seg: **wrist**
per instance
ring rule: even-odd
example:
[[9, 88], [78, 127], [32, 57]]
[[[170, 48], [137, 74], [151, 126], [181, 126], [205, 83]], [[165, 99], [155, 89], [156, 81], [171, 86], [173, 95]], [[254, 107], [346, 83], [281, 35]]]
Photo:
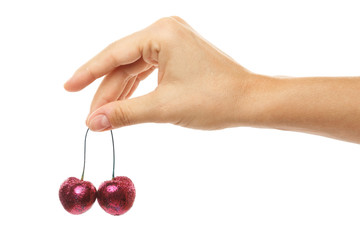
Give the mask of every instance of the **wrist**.
[[241, 91], [239, 95], [237, 110], [237, 122], [238, 126], [242, 126], [257, 127], [265, 128], [270, 127], [272, 119], [272, 112], [278, 107], [276, 107], [281, 91], [281, 78], [262, 75], [253, 73], [249, 73], [248, 77], [244, 79], [244, 83]]

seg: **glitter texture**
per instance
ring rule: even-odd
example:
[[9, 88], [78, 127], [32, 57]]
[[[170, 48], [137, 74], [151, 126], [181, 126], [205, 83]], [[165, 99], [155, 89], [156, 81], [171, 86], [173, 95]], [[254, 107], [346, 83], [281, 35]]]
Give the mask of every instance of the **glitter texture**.
[[96, 189], [93, 184], [87, 181], [83, 181], [78, 179], [74, 177], [70, 177], [62, 183], [59, 192], [59, 197], [62, 204], [66, 211], [72, 214], [78, 215], [83, 213], [90, 209], [96, 199]]
[[132, 181], [127, 177], [122, 176], [120, 177], [116, 177], [112, 180], [103, 182], [100, 186], [98, 190], [97, 196], [99, 205], [108, 213], [114, 215], [121, 215], [127, 212], [132, 206], [134, 202], [136, 194], [135, 187]]

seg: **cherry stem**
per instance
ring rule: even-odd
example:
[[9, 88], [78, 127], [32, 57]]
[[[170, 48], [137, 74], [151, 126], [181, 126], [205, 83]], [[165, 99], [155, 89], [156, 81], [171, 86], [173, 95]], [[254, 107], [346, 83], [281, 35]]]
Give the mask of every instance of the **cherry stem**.
[[115, 177], [115, 152], [114, 139], [112, 130], [110, 130], [112, 140], [113, 156], [113, 164], [112, 179], [116, 178]]
[[[84, 144], [84, 158], [83, 169], [81, 179], [82, 182], [84, 178], [84, 177], [86, 161], [86, 143], [87, 137], [89, 130], [89, 128], [88, 128], [85, 135]], [[114, 139], [112, 130], [110, 130], [112, 140], [113, 156], [113, 164], [112, 179], [116, 178], [115, 177], [115, 152]]]

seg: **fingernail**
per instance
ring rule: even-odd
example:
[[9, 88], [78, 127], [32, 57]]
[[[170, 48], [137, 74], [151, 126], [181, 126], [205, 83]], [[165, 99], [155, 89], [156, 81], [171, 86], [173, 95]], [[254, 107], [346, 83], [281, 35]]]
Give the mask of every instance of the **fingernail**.
[[89, 124], [90, 129], [94, 131], [101, 131], [103, 130], [111, 127], [111, 125], [108, 119], [105, 115], [101, 114], [92, 119]]

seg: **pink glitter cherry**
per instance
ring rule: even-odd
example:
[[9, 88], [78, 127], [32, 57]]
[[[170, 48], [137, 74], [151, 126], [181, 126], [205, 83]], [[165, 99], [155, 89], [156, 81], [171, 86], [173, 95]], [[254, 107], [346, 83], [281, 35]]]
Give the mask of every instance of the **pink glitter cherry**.
[[98, 190], [97, 195], [98, 202], [101, 207], [108, 213], [114, 215], [121, 215], [127, 212], [132, 206], [134, 202], [136, 193], [135, 191], [135, 187], [132, 181], [127, 177], [122, 176], [120, 177], [115, 177], [115, 152], [113, 135], [111, 130], [112, 143], [113, 145], [113, 163], [112, 180], [106, 181], [101, 184]]
[[59, 197], [62, 204], [66, 211], [72, 214], [78, 215], [83, 213], [90, 209], [96, 199], [96, 189], [93, 184], [87, 181], [80, 180], [74, 177], [70, 177], [64, 181], [60, 188], [59, 193]]
[[128, 177], [122, 176], [120, 177], [116, 177], [111, 180], [103, 182], [100, 186], [98, 190], [98, 194], [97, 196], [99, 205], [108, 213], [114, 215], [121, 215], [127, 212], [132, 206], [134, 202], [136, 194], [135, 187], [132, 181]]
[[74, 177], [70, 177], [64, 181], [60, 187], [59, 194], [60, 201], [65, 209], [67, 211], [72, 214], [78, 215], [83, 213], [90, 209], [96, 199], [96, 189], [93, 184], [87, 181], [83, 181], [85, 169], [86, 157], [86, 140], [89, 129], [88, 128], [85, 135], [84, 148], [84, 159], [83, 170], [82, 175], [80, 180]]

